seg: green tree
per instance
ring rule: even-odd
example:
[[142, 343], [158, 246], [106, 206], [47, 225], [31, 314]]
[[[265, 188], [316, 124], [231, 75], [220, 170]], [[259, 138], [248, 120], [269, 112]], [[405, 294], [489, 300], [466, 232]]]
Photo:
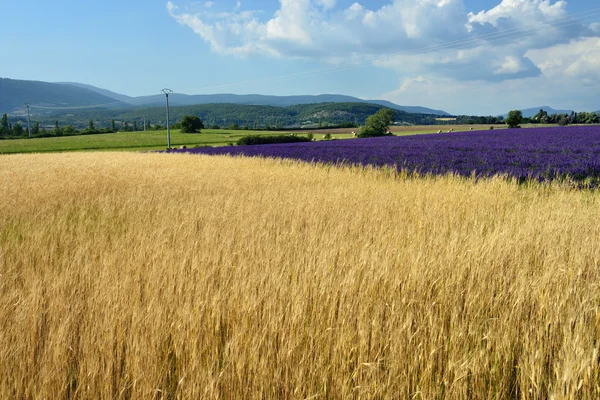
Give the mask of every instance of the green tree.
[[569, 124], [569, 119], [567, 114], [563, 114], [565, 115], [561, 115], [557, 122], [559, 126], [565, 126]]
[[532, 120], [532, 122], [537, 123], [545, 123], [546, 120], [547, 122], [548, 117], [548, 113], [542, 109], [540, 109], [540, 111], [536, 114]]
[[[89, 120], [88, 125], [88, 127], [81, 132], [89, 134], [98, 133], [98, 131], [95, 127], [94, 121], [93, 120]], [[63, 133], [66, 134], [70, 134], [75, 133], [70, 130], [75, 130], [75, 128], [71, 126], [65, 126], [63, 129]], [[66, 128], [72, 128], [70, 129], [66, 130], [68, 129]]]
[[32, 135], [38, 135], [40, 132], [40, 128], [39, 123], [40, 122], [36, 121], [33, 126], [32, 129]]
[[66, 134], [68, 135], [77, 133], [77, 130], [73, 127], [69, 125], [67, 125], [62, 129], [62, 133]]
[[507, 116], [506, 121], [507, 125], [511, 128], [515, 128], [516, 127], [522, 122], [523, 118], [522, 112], [519, 110], [513, 110], [508, 113], [508, 118]]
[[186, 133], [199, 133], [204, 126], [200, 118], [196, 116], [191, 116], [187, 115], [189, 116], [184, 116], [180, 124], [181, 126], [181, 132]]
[[57, 119], [55, 122], [55, 129], [53, 131], [54, 134], [58, 136], [62, 135], [62, 131], [60, 127], [59, 128], [59, 123]]
[[4, 115], [3, 113], [0, 123], [0, 134], [8, 134], [9, 129], [8, 118], [6, 112]]
[[116, 132], [116, 128], [115, 121], [113, 118], [111, 121], [111, 130], [114, 132]]
[[134, 120], [133, 122], [133, 126], [132, 130], [134, 131], [138, 131], [138, 128], [137, 121]]
[[24, 132], [22, 125], [19, 123], [15, 123], [12, 129], [13, 133], [13, 135], [18, 136], [24, 135], [23, 134], [23, 130]]
[[370, 137], [383, 136], [388, 134], [389, 126], [394, 122], [396, 114], [393, 110], [386, 108], [382, 108], [373, 115], [370, 116], [366, 119], [365, 126], [362, 126], [360, 130], [359, 137]]

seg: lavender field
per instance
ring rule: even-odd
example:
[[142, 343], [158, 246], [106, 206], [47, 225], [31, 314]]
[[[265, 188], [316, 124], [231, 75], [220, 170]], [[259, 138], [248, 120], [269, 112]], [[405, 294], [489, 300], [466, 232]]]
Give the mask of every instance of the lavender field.
[[181, 152], [216, 155], [237, 155], [288, 158], [314, 162], [352, 164], [379, 166], [391, 166], [413, 172], [437, 174], [453, 173], [466, 176], [486, 177], [496, 175], [506, 175], [521, 179], [545, 180], [568, 177], [577, 181], [586, 180], [597, 181], [600, 176], [600, 126], [578, 126], [574, 127], [560, 127], [458, 132], [416, 136], [392, 137], [305, 143], [189, 149], [176, 151]]

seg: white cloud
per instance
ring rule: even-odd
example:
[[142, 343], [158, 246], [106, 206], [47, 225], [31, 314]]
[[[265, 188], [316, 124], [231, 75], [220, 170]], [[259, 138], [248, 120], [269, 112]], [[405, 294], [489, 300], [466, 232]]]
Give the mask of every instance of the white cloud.
[[600, 107], [600, 85], [597, 81], [591, 84], [580, 80], [564, 79], [553, 79], [543, 76], [497, 82], [484, 82], [480, 81], [460, 82], [447, 78], [418, 76], [413, 78], [407, 78], [401, 81], [398, 89], [384, 93], [381, 97], [397, 104], [410, 105], [420, 105], [443, 110], [455, 114], [499, 115], [507, 112], [512, 109], [522, 109], [547, 105], [561, 109], [575, 109], [579, 111], [597, 111]]
[[498, 69], [493, 72], [496, 74], [516, 74], [520, 72], [525, 71], [527, 67], [523, 65], [522, 61], [516, 57], [512, 56], [507, 56], [502, 64]]
[[210, 1], [208, 1], [204, 3], [204, 6], [207, 8], [211, 8], [214, 4], [214, 2]]
[[364, 15], [364, 8], [361, 4], [357, 3], [354, 3], [344, 11], [344, 15], [346, 19], [346, 20], [351, 21], [356, 19], [360, 16]]
[[566, 44], [561, 44], [541, 50], [529, 50], [526, 55], [529, 58], [539, 66], [544, 75], [552, 78], [559, 77], [565, 77], [578, 78], [588, 80], [596, 80], [600, 79], [600, 38], [591, 37], [572, 41]]
[[[279, 0], [279, 8], [271, 15], [258, 11], [241, 11], [239, 5], [232, 13], [211, 14], [207, 11], [194, 14], [181, 11], [170, 1], [167, 6], [170, 15], [179, 23], [190, 28], [207, 42], [215, 52], [243, 57], [257, 55], [284, 58], [305, 58], [346, 65], [372, 64], [378, 67], [396, 70], [403, 79], [398, 89], [387, 93], [387, 97], [404, 100], [401, 94], [420, 89], [419, 96], [435, 96], [441, 85], [448, 94], [462, 87], [475, 94], [464, 98], [483, 102], [493, 97], [499, 99], [515, 96], [506, 90], [505, 82], [534, 82], [542, 85], [550, 77], [560, 76], [584, 82], [600, 78], [600, 23], [586, 25], [574, 19], [568, 12], [566, 0], [502, 0], [493, 8], [474, 13], [466, 11], [464, 0], [391, 0], [380, 8], [370, 9], [367, 0], [358, 0], [347, 7], [334, 0]], [[428, 105], [443, 108], [441, 104], [424, 103]], [[583, 86], [571, 85], [583, 91]], [[530, 98], [535, 101], [536, 95], [531, 94]]]
[[487, 11], [482, 11], [476, 14], [469, 12], [468, 21], [468, 28], [472, 30], [475, 24], [483, 25], [488, 24], [498, 28], [500, 25], [509, 26], [522, 26], [530, 23], [555, 21], [568, 16], [566, 9], [567, 5], [567, 1], [558, 1], [552, 4], [550, 0], [503, 0], [499, 5]]
[[[371, 10], [357, 2], [344, 9], [336, 7], [336, 0], [280, 0], [280, 7], [268, 20], [259, 20], [256, 13], [249, 13], [244, 17], [236, 11], [218, 16], [205, 13], [193, 14], [179, 11], [171, 1], [167, 5], [170, 15], [181, 24], [189, 27], [211, 45], [215, 51], [246, 56], [240, 49], [285, 57], [310, 57], [315, 58], [338, 57], [353, 53], [370, 55], [402, 50], [462, 37], [467, 29], [455, 21], [466, 16], [462, 0], [397, 0], [377, 10]], [[212, 27], [213, 34], [207, 31], [206, 27]]]
[[[357, 1], [346, 8], [336, 7], [336, 0], [280, 0], [279, 10], [265, 20], [260, 20], [256, 11], [239, 12], [240, 2], [233, 12], [216, 15], [205, 13], [193, 14], [179, 11], [171, 1], [167, 5], [170, 15], [181, 24], [189, 27], [211, 45], [213, 51], [245, 57], [256, 53], [279, 57], [297, 57], [323, 59], [341, 59], [360, 53], [367, 61], [382, 56], [390, 60], [378, 64], [403, 70], [407, 67], [396, 68], [408, 61], [414, 66], [423, 67], [428, 71], [444, 68], [439, 74], [456, 74], [457, 79], [486, 79], [493, 80], [533, 76], [540, 73], [539, 69], [523, 56], [528, 50], [547, 47], [566, 42], [580, 35], [582, 31], [593, 32], [594, 27], [586, 27], [569, 20], [565, 1], [537, 0], [504, 0], [494, 8], [476, 13], [467, 13], [462, 0], [394, 0], [378, 9], [372, 10]], [[557, 26], [557, 22], [570, 22], [567, 26]]]

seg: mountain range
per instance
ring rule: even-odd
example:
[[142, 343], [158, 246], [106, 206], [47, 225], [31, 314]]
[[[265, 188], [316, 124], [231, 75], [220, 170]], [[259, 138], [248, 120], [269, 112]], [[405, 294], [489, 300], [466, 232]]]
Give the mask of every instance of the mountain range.
[[[72, 107], [91, 108], [97, 104], [97, 108], [114, 109], [163, 106], [165, 102], [165, 96], [161, 94], [148, 96], [132, 97], [86, 84], [70, 82], [51, 83], [0, 78], [0, 113], [11, 113], [21, 115], [25, 112], [25, 103], [31, 104], [32, 109], [36, 108], [40, 110], [49, 112], [57, 109], [62, 110]], [[350, 96], [333, 94], [286, 96], [280, 96], [253, 94], [243, 95], [225, 94], [190, 95], [174, 93], [169, 96], [169, 104], [175, 106], [181, 106], [222, 103], [246, 105], [260, 105], [282, 107], [297, 105], [321, 103], [371, 103], [410, 113], [428, 114], [444, 116], [448, 116], [448, 112], [417, 106], [401, 106], [385, 100], [366, 100]]]
[[[549, 114], [547, 115], [558, 114], [570, 114], [575, 111], [573, 110], [560, 110], [547, 106], [538, 106], [540, 107], [535, 107], [521, 110], [524, 118], [531, 118], [538, 114], [540, 110], [543, 110]], [[504, 115], [507, 116], [507, 114]]]
[[[334, 94], [282, 96], [253, 94], [242, 95], [228, 94], [188, 95], [184, 94], [174, 93], [169, 96], [169, 105], [179, 106], [228, 103], [226, 104], [259, 105], [282, 107], [297, 105], [325, 103], [366, 103], [375, 104], [401, 111], [413, 113], [439, 115], [446, 116], [450, 114], [442, 110], [437, 110], [419, 106], [401, 106], [385, 100], [365, 100], [351, 96]], [[153, 95], [133, 98], [127, 103], [145, 106], [161, 106], [165, 104], [165, 95]], [[99, 94], [105, 90], [100, 89]]]
[[[5, 113], [22, 116], [26, 114], [26, 103], [31, 105], [32, 111], [47, 114], [57, 110], [63, 112], [72, 109], [102, 109], [125, 110], [146, 107], [162, 107], [165, 103], [165, 96], [161, 94], [135, 97], [129, 96], [83, 83], [67, 82], [52, 83], [39, 81], [18, 80], [6, 78], [0, 78], [0, 113]], [[193, 95], [174, 93], [168, 98], [171, 106], [185, 106], [211, 104], [223, 104], [254, 105], [284, 107], [298, 105], [328, 103], [368, 103], [410, 113], [425, 114], [441, 116], [451, 116], [446, 111], [418, 106], [403, 106], [384, 100], [366, 100], [351, 96], [335, 94], [282, 96], [251, 94], [242, 95], [232, 94], [215, 94]], [[574, 110], [561, 110], [546, 106], [540, 106], [521, 110], [524, 117], [529, 118], [535, 116], [541, 108], [550, 114], [569, 114]]]
[[68, 84], [64, 84], [35, 81], [26, 81], [0, 78], [0, 113], [5, 113], [24, 112], [26, 103], [43, 110], [45, 109], [40, 107], [51, 107], [55, 108], [66, 107], [83, 107], [101, 104], [114, 103], [116, 99], [101, 94], [95, 91], [85, 89]]

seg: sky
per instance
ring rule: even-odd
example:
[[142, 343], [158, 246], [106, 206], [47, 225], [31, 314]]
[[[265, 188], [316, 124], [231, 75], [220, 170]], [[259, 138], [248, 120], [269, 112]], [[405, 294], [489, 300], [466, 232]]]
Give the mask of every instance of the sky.
[[555, 108], [582, 111], [600, 111], [600, 3], [596, 0], [224, 0], [201, 1], [180, 0], [0, 0], [0, 46], [3, 55], [0, 64], [0, 77], [53, 82], [81, 82], [132, 96], [159, 94], [164, 87], [185, 94], [221, 93], [287, 95], [337, 93], [368, 99], [385, 99], [401, 105], [416, 105], [439, 109], [455, 114], [497, 115], [511, 110], [547, 105]]

